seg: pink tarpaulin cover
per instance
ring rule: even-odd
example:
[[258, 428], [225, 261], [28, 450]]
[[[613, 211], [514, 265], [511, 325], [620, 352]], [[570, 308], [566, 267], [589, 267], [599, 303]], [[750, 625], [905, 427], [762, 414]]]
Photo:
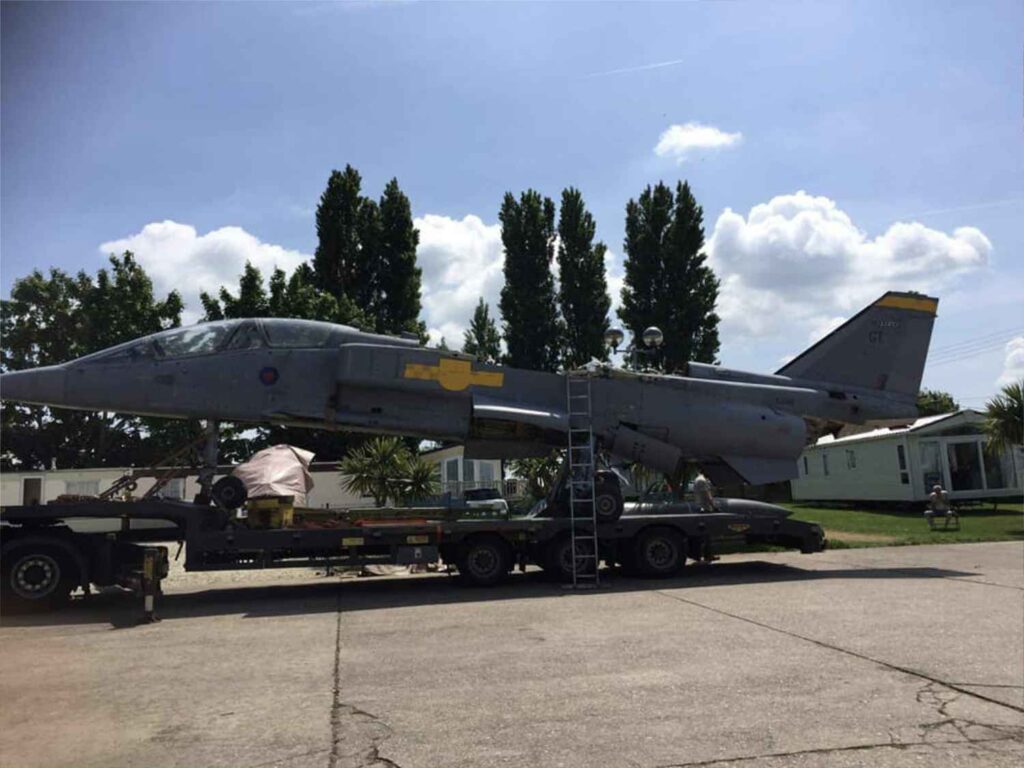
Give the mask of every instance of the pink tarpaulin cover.
[[304, 506], [307, 494], [313, 487], [314, 483], [308, 468], [315, 454], [289, 445], [277, 445], [262, 450], [253, 455], [251, 459], [237, 466], [232, 474], [240, 479], [245, 486], [249, 498], [272, 496], [295, 496], [295, 506]]

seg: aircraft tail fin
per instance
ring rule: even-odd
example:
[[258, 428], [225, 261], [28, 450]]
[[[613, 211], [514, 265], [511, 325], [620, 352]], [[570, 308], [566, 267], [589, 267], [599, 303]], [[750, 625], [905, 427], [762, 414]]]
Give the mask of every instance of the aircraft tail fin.
[[912, 401], [918, 395], [937, 309], [938, 299], [915, 293], [888, 292], [781, 368], [777, 373], [793, 378], [879, 391]]

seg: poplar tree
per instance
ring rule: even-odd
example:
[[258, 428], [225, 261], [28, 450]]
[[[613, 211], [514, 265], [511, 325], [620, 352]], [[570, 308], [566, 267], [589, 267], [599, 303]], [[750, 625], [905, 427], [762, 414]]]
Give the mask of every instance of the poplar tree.
[[316, 216], [318, 244], [312, 264], [316, 287], [334, 297], [342, 308], [349, 302], [364, 314], [369, 329], [379, 333], [416, 332], [425, 340], [425, 325], [418, 320], [421, 309], [421, 271], [415, 262], [419, 236], [413, 222], [410, 203], [395, 178], [389, 182], [378, 202], [362, 195], [360, 174], [349, 165], [343, 172], [333, 171], [320, 201]]
[[500, 308], [504, 323], [504, 336], [507, 348], [505, 362], [511, 366], [553, 372], [558, 368], [561, 333], [555, 298], [552, 270], [555, 236], [555, 207], [550, 198], [544, 198], [535, 190], [526, 190], [517, 201], [511, 193], [506, 193], [499, 215], [502, 227], [501, 235], [505, 256], [504, 268], [505, 284], [501, 293]]
[[409, 198], [400, 190], [397, 179], [393, 178], [386, 186], [379, 204], [379, 220], [380, 230], [378, 245], [380, 251], [379, 294], [376, 298], [376, 324], [378, 332], [399, 333], [404, 331], [418, 333], [421, 337], [425, 337], [425, 324], [419, 320], [421, 308], [421, 290], [422, 270], [417, 266], [416, 251], [419, 241], [419, 234], [414, 225]]
[[631, 332], [636, 345], [645, 327], [658, 326], [664, 332], [664, 344], [660, 351], [662, 366], [668, 371], [681, 371], [689, 360], [713, 364], [720, 346], [717, 327], [720, 317], [714, 312], [720, 283], [706, 263], [704, 252], [703, 210], [696, 202], [688, 183], [678, 183], [675, 192], [662, 183], [652, 189], [649, 185], [636, 201], [630, 200], [626, 207], [625, 277], [619, 316]]
[[490, 316], [490, 310], [488, 304], [480, 297], [468, 330], [464, 332], [463, 352], [474, 355], [482, 362], [495, 364], [499, 362], [501, 354], [500, 349], [501, 338], [494, 320]]
[[365, 280], [365, 270], [360, 268], [361, 242], [361, 229], [365, 228], [365, 221], [361, 221], [361, 210], [366, 201], [361, 194], [361, 175], [348, 164], [343, 172], [332, 171], [316, 212], [316, 226], [318, 242], [313, 261], [318, 288], [337, 298], [344, 295], [354, 298], [354, 292], [360, 280]]
[[565, 343], [561, 360], [566, 368], [576, 368], [593, 359], [607, 360], [607, 351], [603, 337], [609, 326], [608, 317], [611, 302], [608, 294], [604, 263], [606, 247], [602, 242], [593, 243], [596, 227], [593, 217], [586, 209], [581, 193], [575, 187], [563, 190], [558, 225], [559, 242], [558, 259], [560, 280], [559, 303], [565, 327]]

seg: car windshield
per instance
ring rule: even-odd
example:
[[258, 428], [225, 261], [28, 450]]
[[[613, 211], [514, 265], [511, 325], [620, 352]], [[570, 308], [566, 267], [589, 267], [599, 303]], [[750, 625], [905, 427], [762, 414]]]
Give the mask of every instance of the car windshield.
[[177, 357], [210, 353], [217, 350], [238, 323], [235, 322], [206, 323], [166, 332], [154, 337], [154, 342], [165, 357]]

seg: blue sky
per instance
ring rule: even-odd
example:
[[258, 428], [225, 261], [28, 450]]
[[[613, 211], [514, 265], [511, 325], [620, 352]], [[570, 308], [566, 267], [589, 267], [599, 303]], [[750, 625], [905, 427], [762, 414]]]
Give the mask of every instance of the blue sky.
[[2, 184], [0, 190], [2, 289], [35, 267], [99, 268], [105, 251], [132, 246], [162, 289], [179, 288], [189, 300], [197, 288], [232, 281], [247, 257], [264, 267], [293, 265], [315, 249], [313, 212], [330, 170], [351, 163], [363, 173], [365, 190], [374, 195], [395, 175], [411, 199], [423, 236], [426, 317], [435, 334], [456, 339], [480, 294], [493, 301], [501, 285], [496, 213], [504, 191], [534, 187], [555, 198], [567, 184], [580, 187], [610, 248], [612, 284], [621, 276], [623, 204], [650, 183], [688, 179], [704, 209], [712, 262], [723, 280], [723, 364], [767, 371], [886, 288], [933, 291], [943, 299], [925, 384], [951, 390], [969, 405], [980, 406], [1006, 368], [1024, 371], [1024, 348], [1005, 345], [1024, 332], [1024, 142], [1021, 135], [1024, 8], [1020, 3], [592, 3], [524, 4], [359, 3], [355, 4], [3, 4], [2, 9]]

